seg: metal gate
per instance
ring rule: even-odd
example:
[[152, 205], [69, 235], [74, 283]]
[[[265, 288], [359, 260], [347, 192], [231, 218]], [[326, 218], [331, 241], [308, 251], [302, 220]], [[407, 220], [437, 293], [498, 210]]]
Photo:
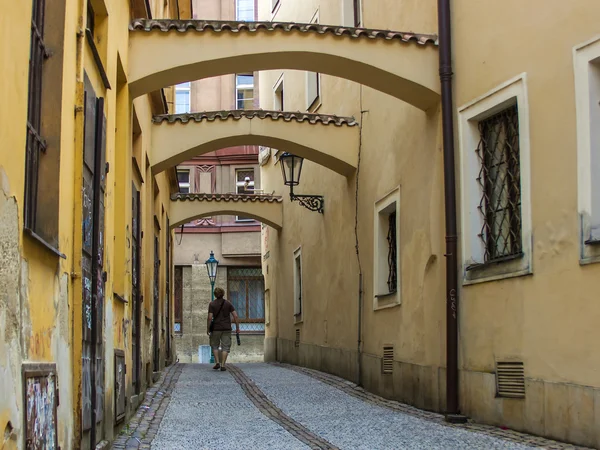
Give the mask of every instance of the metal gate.
[[84, 144], [82, 201], [83, 205], [82, 230], [83, 238], [82, 254], [83, 318], [82, 387], [82, 430], [88, 432], [91, 449], [102, 439], [103, 401], [104, 374], [103, 323], [105, 273], [103, 269], [104, 257], [104, 206], [106, 175], [105, 148], [106, 142], [106, 120], [104, 116], [104, 98], [97, 98], [90, 82], [86, 75], [84, 85]]

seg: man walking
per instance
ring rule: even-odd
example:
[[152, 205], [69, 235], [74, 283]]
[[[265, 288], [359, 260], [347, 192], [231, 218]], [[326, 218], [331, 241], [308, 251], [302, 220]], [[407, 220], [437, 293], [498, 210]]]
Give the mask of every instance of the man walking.
[[240, 328], [238, 315], [233, 305], [224, 298], [224, 290], [218, 286], [214, 291], [216, 299], [209, 304], [207, 327], [207, 333], [210, 337], [210, 342], [216, 363], [213, 369], [217, 370], [226, 371], [225, 365], [231, 345], [231, 334], [232, 332], [231, 319], [232, 314], [236, 324], [236, 333], [239, 334]]

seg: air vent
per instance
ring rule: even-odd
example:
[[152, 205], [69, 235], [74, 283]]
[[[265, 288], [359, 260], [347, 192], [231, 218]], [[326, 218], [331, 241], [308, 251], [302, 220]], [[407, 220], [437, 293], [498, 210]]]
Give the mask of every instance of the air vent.
[[518, 398], [525, 398], [525, 389], [524, 366], [523, 362], [513, 361], [496, 362], [497, 397]]
[[295, 347], [299, 347], [300, 341], [300, 329], [296, 329], [295, 342]]
[[391, 345], [387, 345], [383, 347], [382, 370], [382, 374], [392, 374], [393, 372], [394, 347]]

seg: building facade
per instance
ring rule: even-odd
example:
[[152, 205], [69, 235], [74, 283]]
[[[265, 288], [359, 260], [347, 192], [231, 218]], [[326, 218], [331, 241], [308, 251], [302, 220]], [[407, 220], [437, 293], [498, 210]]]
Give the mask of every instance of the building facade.
[[[264, 358], [308, 366], [345, 377], [378, 394], [424, 408], [592, 447], [600, 447], [600, 358], [596, 348], [600, 308], [596, 303], [599, 213], [598, 121], [600, 41], [597, 23], [600, 7], [595, 1], [451, 2], [453, 67], [440, 66], [440, 53], [448, 42], [436, 0], [258, 0], [253, 11], [262, 22], [248, 22], [251, 2], [197, 0], [197, 19], [224, 19], [188, 21], [193, 9], [187, 1], [35, 0], [19, 10], [4, 4], [0, 24], [10, 40], [1, 41], [3, 144], [0, 154], [0, 334], [0, 424], [6, 449], [54, 444], [64, 449], [106, 447], [164, 367], [177, 357], [201, 360], [210, 284], [202, 263], [213, 249], [222, 266], [217, 279], [245, 317], [246, 342], [264, 343]], [[452, 103], [440, 85], [454, 72]], [[305, 158], [302, 171], [293, 172], [289, 153]], [[449, 344], [455, 335], [446, 323], [458, 325], [457, 353]], [[457, 258], [458, 276], [446, 276], [447, 265]], [[454, 220], [453, 197], [459, 233], [448, 233]], [[445, 243], [459, 243], [452, 255]], [[458, 392], [457, 406], [446, 400]], [[184, 225], [174, 240], [171, 230]], [[455, 173], [456, 186], [445, 183]]]
[[[599, 282], [595, 233], [595, 183], [600, 173], [594, 162], [598, 104], [598, 27], [590, 17], [600, 13], [596, 2], [528, 2], [466, 2], [452, 1], [455, 146], [458, 209], [459, 289], [449, 295], [458, 302], [459, 408], [462, 413], [479, 421], [594, 447], [600, 446], [600, 358], [592, 343], [598, 340], [596, 288]], [[314, 213], [288, 200], [280, 169], [280, 151], [273, 150], [270, 160], [261, 167], [263, 189], [284, 194], [283, 231], [263, 230], [263, 270], [269, 307], [265, 351], [266, 358], [313, 367], [360, 382], [367, 390], [430, 410], [447, 412], [444, 175], [440, 104], [423, 112], [404, 102], [360, 84], [323, 74], [319, 75], [316, 92], [311, 73], [286, 70], [261, 71], [259, 100], [264, 108], [318, 113], [352, 117], [360, 124], [359, 168], [348, 178], [306, 159], [294, 193], [324, 195], [325, 214]], [[437, 2], [419, 0], [350, 2], [265, 0], [259, 1], [259, 19], [275, 22], [311, 22], [438, 34]], [[406, 49], [399, 45], [389, 58], [407, 58]]]
[[[212, 217], [202, 217], [175, 230], [174, 260], [175, 292], [175, 331], [179, 361], [208, 363], [211, 357], [207, 333], [208, 306], [211, 300], [211, 285], [204, 263], [212, 250], [219, 263], [216, 285], [225, 288], [226, 296], [234, 305], [242, 323], [242, 345], [233, 347], [230, 361], [262, 361], [264, 341], [264, 286], [260, 255], [260, 222], [247, 217], [235, 215], [216, 215]], [[260, 172], [258, 162], [259, 147], [254, 145], [242, 145], [218, 149], [183, 162], [177, 166], [179, 192], [186, 194], [225, 194], [246, 195], [260, 192]], [[222, 76], [188, 82], [175, 86], [175, 114], [258, 109], [257, 85], [258, 73], [249, 72]], [[193, 4], [194, 18], [208, 20], [241, 20], [254, 21], [256, 12], [254, 0], [195, 0]], [[222, 120], [226, 118], [224, 114], [213, 114], [210, 120]], [[197, 120], [209, 120], [207, 116]]]
[[0, 21], [6, 32], [0, 42], [0, 59], [6, 78], [0, 86], [7, 103], [0, 110], [3, 145], [0, 154], [1, 201], [0, 267], [0, 423], [2, 448], [93, 448], [106, 446], [136, 409], [148, 387], [152, 385], [163, 368], [174, 360], [175, 350], [172, 339], [172, 249], [169, 216], [170, 195], [178, 189], [175, 169], [152, 177], [148, 163], [152, 114], [166, 114], [169, 88], [132, 99], [127, 88], [128, 25], [133, 17], [190, 18], [191, 6], [184, 1], [109, 1], [33, 0], [14, 8], [5, 3]]

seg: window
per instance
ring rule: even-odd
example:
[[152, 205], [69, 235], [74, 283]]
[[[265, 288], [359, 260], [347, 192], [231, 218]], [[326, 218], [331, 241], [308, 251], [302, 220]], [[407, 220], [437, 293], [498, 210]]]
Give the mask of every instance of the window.
[[283, 74], [276, 84], [274, 88], [274, 105], [273, 109], [276, 111], [284, 111], [284, 89]]
[[[250, 168], [246, 169], [236, 169], [236, 194], [254, 194], [255, 186], [255, 180], [254, 169]], [[236, 216], [236, 222], [240, 222], [253, 221], [253, 219], [240, 216]]]
[[479, 235], [484, 245], [484, 261], [487, 262], [521, 254], [522, 245], [521, 234], [521, 211], [519, 137], [518, 110], [517, 105], [513, 105], [479, 122], [480, 141], [476, 151], [478, 157], [480, 161], [480, 171], [477, 181], [480, 187], [481, 197], [479, 210], [482, 216], [484, 226]]
[[175, 104], [175, 114], [186, 114], [191, 112], [190, 104], [191, 84], [192, 83], [189, 82], [176, 85], [175, 90], [176, 101]]
[[31, 27], [29, 73], [29, 89], [27, 128], [26, 168], [25, 191], [25, 226], [35, 232], [36, 228], [36, 215], [38, 204], [38, 185], [39, 161], [46, 152], [46, 143], [41, 134], [42, 73], [44, 63], [48, 51], [44, 42], [44, 22], [45, 4], [44, 0], [35, 0], [33, 4], [32, 23]]
[[236, 0], [236, 20], [241, 21], [255, 21], [254, 4], [254, 0]]
[[177, 170], [177, 174], [179, 187], [179, 192], [185, 194], [190, 193], [190, 170]]
[[459, 109], [459, 124], [461, 171], [461, 210], [463, 274], [465, 284], [488, 281], [532, 273], [531, 250], [532, 246], [530, 185], [528, 105], [525, 73], [507, 82]]
[[399, 219], [399, 189], [395, 189], [375, 204], [374, 228], [375, 232], [374, 253], [374, 309], [398, 305], [400, 301], [400, 289], [398, 260], [399, 250], [399, 229], [398, 225]]
[[175, 266], [174, 269], [174, 333], [182, 333], [182, 310], [183, 288], [183, 266]]
[[253, 109], [254, 99], [254, 78], [253, 74], [237, 74], [236, 77], [236, 109], [241, 110], [248, 110]]
[[[321, 93], [320, 90], [320, 74], [313, 72], [306, 72], [306, 110], [313, 112], [317, 110], [321, 103], [320, 98]], [[319, 23], [319, 12], [317, 11], [315, 15], [311, 21], [311, 23]]]
[[236, 194], [253, 194], [254, 192], [255, 181], [254, 180], [254, 169], [251, 168], [247, 169], [236, 169]]
[[302, 320], [303, 302], [302, 270], [301, 251], [299, 247], [294, 253], [294, 315], [297, 323]]
[[361, 11], [361, 0], [352, 0], [353, 5], [353, 9], [354, 27], [360, 27], [361, 25], [362, 20]]
[[228, 292], [228, 299], [234, 306], [238, 314], [242, 331], [259, 332], [264, 332], [265, 327], [264, 280], [262, 274], [261, 268], [228, 268], [227, 274]]
[[577, 126], [578, 190], [578, 209], [580, 220], [580, 263], [600, 262], [600, 124], [600, 37], [575, 47], [574, 54]]
[[[53, 253], [64, 258], [65, 256], [58, 251], [59, 244], [58, 231], [60, 157], [61, 103], [62, 96], [63, 55], [60, 51], [52, 53], [52, 48], [62, 48], [64, 41], [65, 2], [58, 0], [33, 0], [32, 7], [28, 80], [27, 119], [25, 126], [26, 140], [24, 215], [24, 232]], [[54, 120], [41, 120], [51, 115]], [[45, 64], [51, 58], [53, 64]], [[44, 89], [49, 85], [53, 89]]]
[[87, 7], [87, 20], [86, 27], [90, 32], [93, 37], [95, 34], [95, 14], [92, 6], [90, 2], [88, 0]]

